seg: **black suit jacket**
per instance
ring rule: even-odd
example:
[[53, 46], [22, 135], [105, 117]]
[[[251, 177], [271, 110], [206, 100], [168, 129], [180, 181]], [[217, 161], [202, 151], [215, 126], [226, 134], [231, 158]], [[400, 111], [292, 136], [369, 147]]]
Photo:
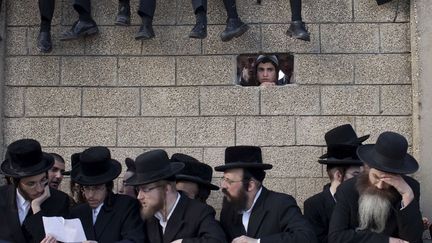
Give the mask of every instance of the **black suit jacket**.
[[15, 243], [38, 242], [38, 243], [45, 237], [45, 233], [42, 220], [42, 216], [67, 216], [69, 212], [69, 197], [65, 193], [51, 188], [50, 191], [51, 196], [41, 205], [41, 211], [26, 218], [21, 227], [19, 220], [18, 211], [16, 203], [16, 188], [12, 185], [0, 186], [0, 239], [10, 241]]
[[139, 204], [137, 200], [125, 195], [111, 194], [111, 205], [106, 200], [97, 217], [95, 224], [93, 226], [92, 210], [87, 203], [80, 204], [71, 209], [71, 217], [80, 219], [84, 229], [88, 241], [89, 240], [94, 240], [102, 243], [119, 242], [137, 242], [141, 243], [145, 240], [143, 229], [143, 222], [140, 217]]
[[304, 203], [304, 214], [305, 216], [313, 226], [319, 242], [328, 243], [328, 233], [329, 223], [331, 218], [332, 212], [336, 203], [330, 191], [330, 184], [324, 185], [323, 191], [307, 199]]
[[388, 242], [390, 237], [400, 238], [411, 243], [422, 242], [423, 225], [422, 218], [419, 208], [420, 186], [416, 180], [410, 177], [403, 176], [404, 179], [412, 189], [414, 193], [414, 200], [408, 205], [404, 209], [400, 210], [401, 206], [401, 196], [393, 206], [384, 231], [381, 233], [375, 233], [367, 230], [359, 231], [354, 230], [359, 226], [358, 217], [358, 206], [359, 194], [356, 185], [358, 177], [348, 180], [340, 185], [335, 195], [337, 202], [331, 218], [329, 230], [329, 242], [336, 243], [360, 242], [375, 243]]
[[145, 221], [145, 231], [148, 238], [146, 242], [153, 243], [168, 243], [178, 239], [183, 239], [183, 243], [225, 243], [225, 235], [220, 225], [215, 219], [215, 212], [213, 208], [196, 200], [190, 199], [182, 193], [180, 199], [167, 223], [164, 234], [162, 235], [161, 229], [159, 221], [155, 216]]
[[221, 213], [221, 223], [227, 235], [229, 243], [235, 238], [244, 235], [257, 239], [261, 239], [261, 243], [278, 243], [297, 242], [301, 243], [316, 242], [316, 237], [311, 225], [302, 214], [294, 198], [286, 194], [270, 191], [263, 187], [261, 194], [257, 200], [252, 210], [248, 226], [247, 234], [242, 223], [242, 215], [232, 209], [228, 204], [224, 204]]

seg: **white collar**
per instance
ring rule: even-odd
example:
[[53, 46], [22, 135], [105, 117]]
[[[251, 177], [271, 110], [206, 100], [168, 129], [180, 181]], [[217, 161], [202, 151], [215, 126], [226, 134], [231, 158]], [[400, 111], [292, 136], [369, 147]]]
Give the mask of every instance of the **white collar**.
[[254, 199], [252, 206], [247, 210], [242, 212], [245, 213], [251, 213], [252, 210], [254, 206], [262, 191], [262, 185], [259, 190], [256, 194], [254, 198]]
[[16, 199], [17, 205], [19, 208], [23, 208], [23, 207], [25, 208], [30, 202], [24, 198], [18, 189], [17, 187], [16, 190], [16, 196], [17, 194]]
[[180, 199], [180, 195], [177, 191], [177, 196], [176, 200], [167, 217], [167, 219], [165, 222], [163, 219], [163, 215], [160, 211], [156, 212], [155, 216], [160, 222], [164, 223], [168, 222], [172, 214], [178, 203]]

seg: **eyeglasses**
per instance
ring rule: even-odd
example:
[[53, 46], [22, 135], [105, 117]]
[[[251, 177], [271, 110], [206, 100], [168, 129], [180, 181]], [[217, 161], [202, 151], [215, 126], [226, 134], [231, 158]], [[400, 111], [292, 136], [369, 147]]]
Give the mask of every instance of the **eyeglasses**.
[[161, 185], [157, 185], [150, 187], [144, 186], [146, 185], [135, 186], [135, 189], [137, 193], [142, 192], [147, 193], [159, 187], [161, 187], [165, 185], [166, 184], [159, 184]]
[[220, 179], [220, 182], [221, 184], [226, 183], [231, 186], [233, 184], [238, 182], [242, 182], [246, 180], [242, 179], [244, 180], [238, 180], [236, 181], [223, 177]]
[[98, 185], [96, 186], [81, 186], [81, 191], [85, 193], [88, 192], [92, 191], [94, 192], [98, 192], [102, 191], [106, 188], [105, 185]]
[[43, 178], [42, 180], [38, 182], [34, 181], [32, 181], [25, 183], [20, 183], [23, 185], [29, 188], [29, 189], [33, 189], [37, 187], [39, 184], [42, 188], [46, 188], [44, 187], [48, 184], [48, 180], [47, 178]]

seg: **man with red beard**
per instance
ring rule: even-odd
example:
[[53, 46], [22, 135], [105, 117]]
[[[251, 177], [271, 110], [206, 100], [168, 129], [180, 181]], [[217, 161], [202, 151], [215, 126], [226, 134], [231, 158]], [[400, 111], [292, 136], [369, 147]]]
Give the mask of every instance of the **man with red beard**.
[[12, 184], [0, 187], [0, 240], [10, 241], [15, 243], [38, 242], [46, 242], [44, 229], [42, 220], [42, 216], [64, 216], [68, 215], [69, 203], [69, 197], [64, 193], [48, 187], [47, 171], [54, 165], [54, 158], [49, 154], [42, 152], [40, 144], [36, 140], [30, 139], [21, 139], [10, 144], [7, 149], [6, 158], [1, 165], [1, 169], [2, 173], [11, 179]]
[[378, 138], [376, 144], [362, 145], [357, 150], [357, 155], [366, 165], [365, 172], [357, 177], [343, 183], [338, 189], [335, 196], [337, 202], [330, 222], [329, 233], [329, 242], [339, 243], [351, 242], [384, 243], [406, 242], [413, 243], [422, 241], [423, 226], [421, 214], [419, 208], [420, 186], [416, 180], [404, 175], [415, 173], [418, 169], [418, 163], [411, 155], [407, 154], [408, 142], [402, 135], [392, 132], [384, 132]]
[[215, 167], [215, 170], [225, 172], [221, 181], [221, 187], [224, 194], [224, 201], [221, 213], [221, 223], [227, 235], [228, 242], [237, 243], [253, 243], [257, 242], [266, 243], [277, 243], [294, 242], [303, 243], [316, 242], [316, 237], [311, 225], [302, 214], [294, 198], [289, 195], [270, 191], [261, 185], [265, 177], [265, 170], [272, 168], [272, 165], [262, 163], [261, 148], [253, 146], [235, 146], [233, 147], [228, 147], [225, 152], [225, 165]]
[[138, 199], [141, 204], [141, 216], [144, 220], [145, 227], [144, 228], [147, 238], [147, 242], [162, 242], [189, 243], [193, 242], [200, 243], [225, 243], [225, 234], [215, 219], [215, 213], [214, 209], [207, 205], [196, 200], [188, 198], [185, 194], [179, 193], [176, 189], [175, 176], [185, 165], [180, 162], [170, 162], [167, 153], [163, 150], [154, 150], [141, 154], [135, 159], [136, 173], [126, 181], [126, 185], [131, 185], [135, 186], [138, 193]]

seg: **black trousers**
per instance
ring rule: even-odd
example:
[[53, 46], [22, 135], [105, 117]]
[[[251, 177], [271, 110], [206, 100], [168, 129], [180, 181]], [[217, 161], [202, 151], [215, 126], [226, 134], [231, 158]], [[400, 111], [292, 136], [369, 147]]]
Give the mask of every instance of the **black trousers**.
[[74, 2], [73, 6], [76, 11], [80, 14], [87, 13], [85, 14], [90, 14], [91, 12], [91, 0], [74, 0]]
[[301, 13], [302, 9], [302, 1], [300, 0], [290, 0], [291, 10], [292, 17], [291, 15], [292, 22], [293, 21], [301, 21], [302, 19]]
[[47, 21], [48, 21], [50, 24], [53, 17], [55, 6], [55, 0], [39, 0], [39, 8], [42, 22]]
[[[145, 16], [147, 16], [153, 19], [155, 11], [156, 7], [156, 0], [140, 0], [139, 2], [138, 15], [142, 17]], [[207, 0], [191, 0], [194, 11], [195, 12], [199, 7], [203, 7], [206, 12], [207, 10]]]

